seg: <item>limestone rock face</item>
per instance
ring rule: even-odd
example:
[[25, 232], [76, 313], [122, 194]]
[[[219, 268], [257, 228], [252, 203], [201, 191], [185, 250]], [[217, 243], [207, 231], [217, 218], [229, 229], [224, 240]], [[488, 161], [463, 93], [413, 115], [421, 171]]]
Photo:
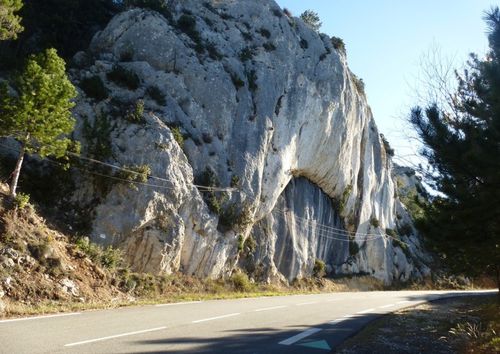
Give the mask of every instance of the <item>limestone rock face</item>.
[[[113, 174], [118, 179], [102, 188], [96, 181], [82, 180], [74, 199], [83, 205], [90, 205], [94, 213], [92, 224], [94, 240], [122, 246], [135, 269], [154, 272], [180, 271], [201, 276], [225, 276], [240, 264], [256, 277], [287, 280], [310, 275], [317, 259], [325, 262], [329, 271], [336, 273], [368, 273], [387, 282], [422, 276], [427, 271], [421, 260], [421, 248], [414, 229], [405, 236], [386, 231], [397, 230], [402, 221], [412, 221], [398, 198], [391, 173], [392, 163], [385, 151], [359, 80], [349, 71], [344, 53], [335, 48], [328, 36], [311, 31], [299, 18], [288, 18], [273, 0], [246, 0], [218, 1], [172, 0], [164, 14], [142, 9], [133, 9], [116, 16], [103, 31], [95, 35], [88, 52], [77, 54], [71, 74], [75, 83], [86, 90], [74, 111], [79, 118], [76, 135], [82, 142], [83, 152], [111, 164], [133, 168], [149, 165], [150, 177], [142, 182], [125, 183], [123, 173], [108, 166], [107, 174]], [[102, 82], [108, 97], [97, 95], [87, 82]], [[233, 188], [226, 192], [208, 191], [194, 184]], [[255, 247], [245, 247], [250, 236]]]

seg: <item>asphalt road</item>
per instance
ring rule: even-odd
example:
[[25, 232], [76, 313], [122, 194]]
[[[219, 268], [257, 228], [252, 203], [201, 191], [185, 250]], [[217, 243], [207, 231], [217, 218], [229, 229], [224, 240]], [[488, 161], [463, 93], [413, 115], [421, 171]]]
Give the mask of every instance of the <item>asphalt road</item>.
[[305, 295], [169, 304], [63, 314], [0, 321], [0, 353], [212, 353], [329, 353], [346, 338], [352, 335], [378, 316], [398, 309], [441, 298], [456, 296], [482, 295], [497, 292], [405, 291], [392, 292], [364, 292]]

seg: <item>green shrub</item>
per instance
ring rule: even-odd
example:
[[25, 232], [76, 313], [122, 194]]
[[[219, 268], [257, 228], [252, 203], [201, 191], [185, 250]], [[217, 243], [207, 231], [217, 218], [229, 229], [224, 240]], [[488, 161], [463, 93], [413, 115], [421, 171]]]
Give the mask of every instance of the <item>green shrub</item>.
[[83, 136], [87, 142], [88, 155], [99, 160], [107, 160], [112, 154], [112, 148], [110, 135], [113, 129], [112, 125], [104, 115], [97, 115], [93, 125], [90, 124], [87, 117], [84, 117], [82, 131]]
[[146, 93], [149, 97], [155, 101], [159, 106], [165, 106], [166, 104], [166, 100], [165, 96], [160, 89], [156, 86], [151, 86], [147, 88]]
[[198, 53], [202, 53], [205, 51], [205, 47], [203, 45], [201, 35], [197, 29], [197, 25], [196, 20], [191, 14], [182, 14], [178, 20], [176, 26], [180, 30], [190, 37], [195, 44], [195, 49]]
[[128, 182], [129, 187], [136, 189], [135, 183], [146, 183], [151, 173], [151, 169], [149, 165], [143, 164], [145, 165], [139, 165], [129, 166], [125, 165], [117, 174], [116, 177], [122, 180], [126, 183]]
[[388, 141], [385, 137], [384, 134], [380, 134], [380, 137], [383, 143], [386, 154], [392, 157], [395, 155], [395, 150], [391, 147], [389, 142]]
[[373, 216], [370, 220], [370, 223], [373, 227], [378, 228], [380, 225], [380, 223], [378, 219], [374, 217]]
[[245, 85], [243, 80], [235, 74], [231, 74], [231, 79], [233, 84], [237, 90], [238, 90]]
[[17, 193], [14, 200], [16, 207], [21, 210], [28, 206], [29, 205], [30, 197], [28, 194], [22, 193]]
[[321, 27], [322, 23], [320, 19], [318, 14], [314, 11], [310, 10], [305, 10], [300, 16], [300, 17], [307, 26], [317, 32], [318, 32]]
[[107, 78], [112, 81], [119, 86], [129, 88], [127, 89], [135, 90], [140, 86], [140, 80], [137, 74], [132, 71], [127, 69], [120, 65], [114, 65], [112, 71], [107, 73]]
[[365, 85], [363, 79], [356, 77], [358, 76], [353, 75], [353, 78], [356, 89], [357, 90], [359, 94], [365, 95]]
[[230, 186], [234, 188], [239, 187], [240, 185], [240, 180], [239, 176], [234, 174], [231, 178], [231, 181]]
[[257, 247], [256, 242], [252, 235], [249, 235], [245, 241], [244, 243], [243, 250], [245, 255], [248, 255], [254, 253]]
[[123, 255], [122, 251], [118, 249], [111, 246], [104, 248], [100, 245], [97, 244], [90, 241], [88, 237], [81, 237], [76, 240], [75, 244], [78, 249], [84, 253], [95, 263], [106, 268], [110, 269], [114, 269], [122, 265], [123, 265]]
[[174, 139], [182, 149], [183, 146], [184, 144], [184, 137], [182, 133], [181, 132], [180, 127], [176, 126], [175, 127], [171, 127], [170, 129], [173, 135]]
[[238, 246], [238, 253], [241, 253], [243, 251], [244, 245], [244, 241], [243, 234], [242, 236], [241, 234], [237, 236]]
[[334, 48], [345, 55], [346, 54], [346, 50], [344, 42], [341, 38], [333, 36], [332, 38], [331, 36], [331, 42]]
[[258, 32], [264, 37], [268, 39], [272, 36], [271, 35], [270, 31], [264, 28], [261, 28]]
[[339, 212], [341, 213], [343, 212], [345, 208], [350, 195], [352, 192], [353, 187], [352, 184], [348, 184], [343, 192], [341, 199], [339, 203]]
[[107, 98], [109, 94], [108, 90], [105, 86], [102, 80], [99, 76], [95, 75], [89, 78], [86, 78], [80, 81], [80, 87], [88, 97], [92, 98], [98, 101], [101, 101]]
[[360, 250], [359, 246], [356, 241], [351, 240], [349, 243], [349, 252], [351, 256], [352, 256], [356, 255], [359, 251]]
[[254, 49], [250, 47], [243, 48], [239, 55], [240, 60], [243, 62], [250, 60], [254, 57], [255, 53]]
[[252, 290], [253, 286], [250, 281], [246, 273], [240, 272], [236, 272], [231, 275], [230, 282], [231, 282], [233, 287], [236, 291], [245, 292]]
[[315, 260], [313, 268], [313, 276], [319, 278], [324, 277], [326, 274], [326, 267], [325, 262], [319, 259], [315, 259]]
[[392, 245], [395, 247], [400, 247], [403, 252], [408, 259], [411, 258], [411, 254], [409, 248], [407, 244], [398, 239], [392, 239]]
[[271, 42], [267, 42], [263, 44], [264, 49], [269, 52], [272, 51], [276, 50], [276, 46]]
[[394, 229], [386, 228], [385, 232], [386, 234], [387, 235], [393, 238], [398, 237], [398, 235], [396, 231]]
[[125, 119], [132, 123], [140, 124], [144, 121], [143, 117], [144, 111], [144, 101], [142, 100], [138, 100], [127, 112], [125, 116]]
[[210, 58], [214, 60], [221, 60], [223, 57], [219, 52], [215, 44], [211, 42], [209, 42], [205, 44], [205, 48], [207, 51]]
[[256, 71], [254, 70], [250, 70], [252, 71], [247, 72], [247, 78], [249, 86], [249, 88], [251, 92], [255, 92], [258, 88]]

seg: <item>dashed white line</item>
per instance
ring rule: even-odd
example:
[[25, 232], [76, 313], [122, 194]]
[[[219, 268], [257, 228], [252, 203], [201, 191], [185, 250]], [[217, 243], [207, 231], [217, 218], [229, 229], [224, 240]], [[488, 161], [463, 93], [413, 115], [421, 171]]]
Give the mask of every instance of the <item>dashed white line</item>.
[[301, 333], [291, 337], [278, 343], [278, 344], [285, 345], [291, 345], [300, 340], [318, 332], [322, 330], [318, 328], [311, 328]]
[[378, 307], [382, 309], [392, 307], [396, 305], [394, 304], [390, 304], [386, 305], [380, 306]]
[[190, 302], [182, 302], [172, 303], [160, 304], [154, 305], [157, 307], [173, 306], [180, 305], [185, 305], [201, 303], [203, 301], [192, 301]]
[[361, 311], [357, 312], [357, 314], [364, 314], [369, 313], [374, 311], [376, 309], [371, 308], [369, 309], [368, 309]]
[[78, 312], [77, 312], [75, 313], [66, 313], [60, 314], [48, 315], [29, 317], [19, 318], [3, 320], [0, 320], [0, 323], [4, 323], [22, 321], [50, 318], [61, 317], [78, 315], [82, 314]]
[[125, 333], [109, 336], [92, 339], [83, 341], [66, 344], [63, 346], [68, 347], [69, 347], [81, 345], [96, 342], [103, 341], [111, 339], [140, 334], [156, 331], [158, 331], [168, 328], [166, 327], [159, 327], [155, 328], [137, 331]]
[[297, 306], [301, 306], [315, 304], [318, 302], [303, 302], [305, 303], [299, 303], [295, 305]]
[[214, 320], [230, 317], [236, 316], [241, 314], [239, 313], [232, 313], [230, 314], [219, 316], [203, 319], [192, 321], [192, 323], [199, 323]]
[[254, 310], [254, 312], [258, 312], [271, 310], [284, 308], [288, 306], [276, 306], [272, 307], [262, 308]]

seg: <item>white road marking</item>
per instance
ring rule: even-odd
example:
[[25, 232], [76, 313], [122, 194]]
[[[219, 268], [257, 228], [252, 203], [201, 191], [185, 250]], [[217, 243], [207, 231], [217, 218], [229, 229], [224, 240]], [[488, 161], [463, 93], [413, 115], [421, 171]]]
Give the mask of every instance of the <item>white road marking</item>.
[[144, 330], [131, 332], [120, 334], [109, 336], [98, 338], [83, 341], [72, 343], [66, 344], [63, 346], [68, 347], [69, 347], [81, 345], [96, 342], [117, 338], [134, 335], [145, 333], [162, 330], [168, 328], [166, 327], [158, 327], [156, 328], [148, 329]]
[[329, 323], [334, 324], [347, 320], [347, 318], [339, 318], [341, 319], [336, 319], [329, 322]]
[[157, 307], [173, 306], [178, 305], [185, 305], [201, 303], [203, 301], [192, 301], [190, 302], [184, 302], [172, 303], [160, 304], [154, 305]]
[[318, 302], [303, 302], [305, 303], [299, 303], [295, 305], [297, 306], [301, 306], [315, 304]]
[[214, 317], [198, 320], [192, 321], [192, 323], [199, 323], [214, 320], [229, 317], [240, 315], [240, 313], [233, 313], [231, 314], [230, 314]]
[[29, 317], [19, 318], [3, 320], [0, 320], [0, 323], [5, 323], [12, 322], [23, 321], [39, 319], [51, 318], [69, 316], [79, 315], [82, 313], [77, 312], [75, 313], [68, 313], [49, 315], [39, 316]]
[[386, 305], [380, 306], [378, 307], [382, 309], [392, 307], [396, 305], [394, 304], [390, 304]]
[[369, 309], [368, 309], [361, 311], [357, 312], [357, 314], [363, 314], [372, 312], [376, 309], [371, 308]]
[[311, 328], [301, 333], [282, 341], [277, 344], [286, 345], [291, 345], [300, 340], [318, 332], [322, 330], [318, 328]]
[[276, 307], [272, 307], [262, 308], [254, 310], [254, 312], [258, 312], [271, 310], [284, 308], [288, 306], [274, 306]]
[[350, 315], [344, 315], [343, 318], [352, 318], [356, 317], [356, 315], [352, 315], [348, 314]]

